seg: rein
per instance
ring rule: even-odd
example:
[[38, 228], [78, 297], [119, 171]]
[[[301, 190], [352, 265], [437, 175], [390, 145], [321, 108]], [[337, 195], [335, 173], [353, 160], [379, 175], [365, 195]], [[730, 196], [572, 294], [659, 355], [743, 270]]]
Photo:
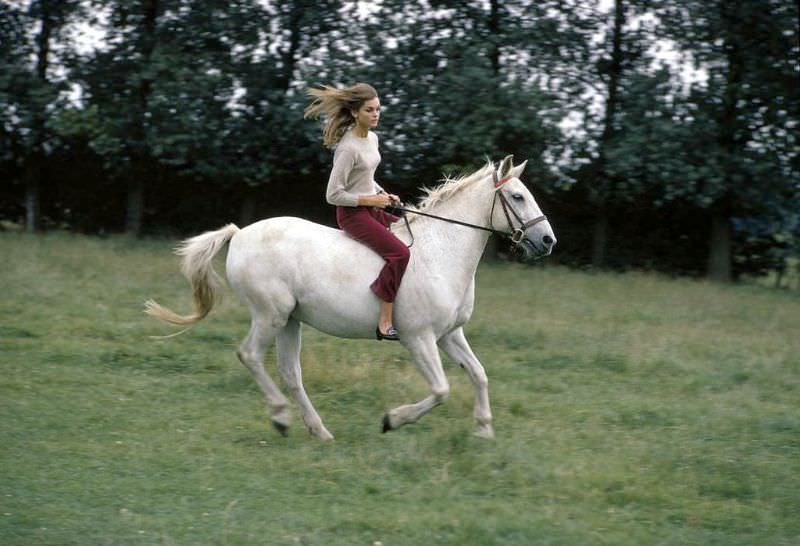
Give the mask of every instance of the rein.
[[[519, 245], [525, 238], [525, 230], [547, 219], [545, 214], [526, 222], [524, 222], [502, 193], [499, 190], [495, 192], [490, 215], [490, 227], [498, 195], [509, 226], [513, 228], [512, 214], [520, 225], [511, 232], [500, 231], [493, 228], [435, 215], [417, 210], [405, 208], [401, 206], [392, 206], [385, 209], [390, 215], [394, 212], [410, 213], [431, 218], [448, 223], [485, 231], [490, 233], [509, 238], [514, 245]], [[511, 179], [511, 175], [499, 180], [495, 171], [493, 171], [493, 182], [496, 189]], [[412, 248], [414, 242], [414, 236], [405, 214], [400, 214], [403, 218], [406, 228], [411, 236], [411, 242], [407, 248]]]

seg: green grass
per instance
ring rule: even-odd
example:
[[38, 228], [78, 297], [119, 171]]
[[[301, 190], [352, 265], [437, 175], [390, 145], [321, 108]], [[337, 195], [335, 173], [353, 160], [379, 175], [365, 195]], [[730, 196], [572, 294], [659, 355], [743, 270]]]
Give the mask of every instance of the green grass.
[[383, 411], [427, 394], [406, 353], [397, 345], [338, 340], [304, 328], [303, 362], [307, 390], [336, 441], [325, 445], [307, 435], [298, 418], [288, 438], [279, 437], [268, 424], [259, 391], [233, 353], [247, 329], [248, 316], [229, 290], [220, 309], [185, 335], [164, 341], [149, 338], [174, 331], [142, 314], [142, 302], [150, 297], [185, 312], [190, 294], [170, 251], [174, 241], [101, 240], [62, 234], [39, 236], [0, 235], [0, 455], [0, 544], [129, 544], [424, 545], [679, 545], [795, 545], [800, 539], [800, 306], [799, 294], [753, 286], [726, 286], [645, 274], [586, 274], [555, 267], [485, 266], [479, 270], [476, 312], [466, 331], [489, 376], [497, 439], [488, 442], [471, 436], [473, 391], [461, 369], [447, 361], [452, 397], [417, 424], [382, 436], [379, 431]]

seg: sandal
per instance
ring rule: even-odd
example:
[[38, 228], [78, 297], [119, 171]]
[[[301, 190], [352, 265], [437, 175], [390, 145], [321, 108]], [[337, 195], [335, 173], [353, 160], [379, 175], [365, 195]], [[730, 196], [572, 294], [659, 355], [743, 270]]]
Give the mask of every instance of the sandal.
[[399, 341], [398, 331], [392, 325], [386, 333], [382, 333], [379, 327], [376, 327], [376, 339], [380, 341], [381, 340], [388, 340]]

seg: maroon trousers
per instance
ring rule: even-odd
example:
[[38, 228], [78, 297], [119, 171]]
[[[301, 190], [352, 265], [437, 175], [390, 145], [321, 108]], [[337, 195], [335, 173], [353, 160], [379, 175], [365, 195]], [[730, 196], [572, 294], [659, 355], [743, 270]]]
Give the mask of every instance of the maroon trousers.
[[340, 228], [353, 238], [366, 245], [380, 255], [386, 262], [378, 277], [370, 287], [377, 297], [386, 302], [394, 301], [410, 256], [410, 252], [406, 245], [387, 229], [390, 224], [398, 220], [396, 216], [389, 214], [378, 208], [358, 206], [360, 207], [336, 207], [336, 214], [337, 222]]

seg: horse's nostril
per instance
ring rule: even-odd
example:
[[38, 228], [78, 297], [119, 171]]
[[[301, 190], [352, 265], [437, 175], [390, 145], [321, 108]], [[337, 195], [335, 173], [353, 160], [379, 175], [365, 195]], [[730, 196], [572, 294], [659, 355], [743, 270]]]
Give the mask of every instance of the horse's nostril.
[[548, 235], [545, 235], [542, 240], [545, 245], [550, 246], [554, 243], [554, 242], [553, 238]]

